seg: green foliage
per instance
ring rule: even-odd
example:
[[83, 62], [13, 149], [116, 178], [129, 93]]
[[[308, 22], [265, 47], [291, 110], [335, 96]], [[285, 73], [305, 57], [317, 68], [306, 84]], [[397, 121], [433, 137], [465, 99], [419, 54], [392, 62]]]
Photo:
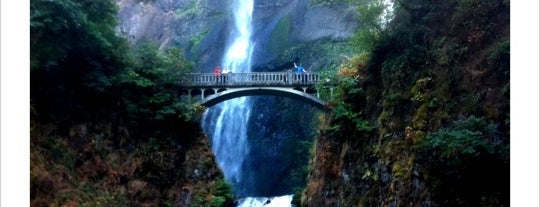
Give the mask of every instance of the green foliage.
[[345, 101], [347, 102], [353, 100], [350, 99], [359, 96], [363, 96], [364, 92], [359, 86], [365, 79], [365, 71], [367, 67], [367, 63], [370, 58], [370, 53], [362, 53], [349, 59], [348, 59], [347, 63], [341, 65], [340, 69], [338, 74], [333, 77], [329, 78], [331, 85], [337, 85], [333, 102], [338, 102]]
[[195, 36], [190, 39], [190, 49], [191, 53], [197, 56], [198, 56], [200, 50], [200, 46], [203, 39], [208, 35], [209, 31], [207, 30], [205, 31], [204, 31]]
[[43, 147], [48, 150], [46, 152], [47, 157], [52, 158], [52, 161], [58, 162], [63, 164], [66, 168], [71, 170], [75, 169], [76, 164], [78, 156], [76, 151], [71, 149], [67, 140], [63, 138], [59, 137], [52, 137], [46, 141]]
[[490, 41], [494, 38], [509, 37], [509, 32], [500, 30], [501, 26], [509, 25], [510, 15], [509, 2], [507, 1], [483, 0], [456, 0], [456, 5], [455, 12], [451, 19], [454, 24], [451, 30], [456, 32], [455, 36], [456, 36], [460, 44], [466, 44], [471, 49], [475, 49], [479, 47], [484, 47], [490, 45]]
[[508, 39], [507, 41], [501, 42], [494, 46], [489, 52], [489, 54], [487, 58], [487, 62], [492, 69], [494, 73], [498, 74], [501, 80], [509, 80], [510, 74], [510, 42]]
[[310, 6], [314, 7], [319, 6], [333, 6], [339, 4], [355, 4], [356, 2], [357, 1], [349, 0], [312, 0]]
[[[177, 81], [186, 73], [192, 70], [193, 64], [186, 60], [181, 49], [171, 48], [161, 52], [156, 45], [143, 45], [134, 51], [128, 45], [126, 40], [116, 35], [117, 17], [117, 6], [115, 0], [32, 0], [30, 21], [31, 39], [31, 118], [33, 122], [54, 125], [54, 133], [46, 133], [32, 137], [33, 156], [32, 169], [32, 202], [39, 206], [51, 205], [56, 206], [129, 206], [138, 202], [152, 202], [170, 206], [174, 198], [167, 192], [177, 186], [170, 180], [180, 178], [183, 172], [175, 168], [184, 158], [179, 146], [192, 143], [199, 136], [198, 123], [193, 121], [199, 117], [200, 109], [180, 97]], [[88, 130], [103, 132], [91, 135], [84, 133], [71, 135], [71, 127], [78, 123], [93, 127]], [[136, 187], [146, 195], [136, 195], [129, 192], [131, 187]], [[142, 180], [139, 186], [132, 186], [127, 183], [136, 179]], [[227, 202], [232, 199], [227, 194], [221, 193]], [[94, 123], [108, 123], [102, 126]]]
[[334, 96], [334, 86], [337, 82], [336, 71], [331, 69], [327, 69], [329, 70], [324, 70], [320, 72], [319, 71], [320, 80], [324, 80], [315, 86], [319, 94], [319, 98], [323, 100], [328, 101], [332, 100]]
[[209, 196], [208, 192], [200, 192], [196, 194], [193, 200], [193, 206], [199, 206], [218, 207], [222, 207], [233, 206], [234, 202], [234, 197], [232, 189], [232, 185], [222, 178], [217, 180]]
[[215, 207], [220, 207], [225, 206], [226, 201], [225, 198], [221, 197], [214, 197], [210, 206]]
[[421, 103], [429, 101], [430, 95], [430, 86], [432, 82], [432, 78], [428, 77], [424, 77], [426, 78], [421, 78], [417, 80], [415, 84], [412, 88], [410, 92], [411, 94], [411, 99], [412, 101]]
[[[488, 18], [493, 15], [491, 12], [503, 4], [506, 4], [502, 1], [498, 1], [474, 0], [457, 0], [456, 13], [454, 17], [457, 22], [461, 21], [461, 25], [469, 28], [470, 29], [480, 29], [478, 28], [474, 28], [471, 26], [476, 25], [488, 26], [493, 21]], [[484, 32], [490, 32], [492, 31], [484, 30]], [[487, 27], [484, 29], [488, 29], [491, 27]]]
[[[426, 200], [425, 194], [430, 194], [427, 199], [433, 201], [433, 205], [450, 206], [507, 206], [508, 195], [509, 143], [507, 119], [502, 114], [508, 115], [509, 95], [509, 28], [508, 1], [486, 0], [453, 0], [436, 2], [427, 0], [395, 0], [394, 17], [390, 22], [382, 23], [377, 20], [383, 9], [376, 4], [360, 8], [364, 22], [352, 42], [359, 53], [369, 53], [364, 69], [354, 66], [343, 70], [347, 75], [339, 78], [335, 95], [331, 135], [339, 138], [358, 137], [358, 128], [362, 128], [361, 121], [352, 121], [361, 118], [369, 123], [379, 115], [379, 123], [373, 137], [366, 137], [366, 142], [377, 143], [376, 152], [371, 159], [366, 152], [346, 154], [344, 160], [352, 157], [353, 162], [365, 161], [379, 167], [381, 160], [387, 161], [382, 168], [392, 173], [394, 180], [369, 183], [378, 170], [358, 170], [354, 177], [364, 179], [367, 187], [358, 187], [356, 192], [347, 197], [345, 189], [338, 191], [340, 200], [350, 201], [364, 195], [358, 206], [380, 206], [383, 202], [399, 201], [398, 205]], [[417, 180], [426, 188], [413, 184], [419, 176], [423, 177]], [[343, 139], [348, 144], [353, 142], [348, 139]]]
[[102, 70], [108, 69], [108, 65], [104, 64], [117, 58], [123, 48], [124, 40], [115, 35], [115, 27], [117, 23], [116, 15], [117, 7], [114, 1], [106, 0], [99, 0], [95, 1], [87, 0], [80, 1], [64, 0], [51, 1], [49, 0], [37, 0], [31, 2], [31, 15], [30, 19], [31, 39], [31, 70], [42, 69], [40, 70], [49, 69], [60, 66], [70, 66], [70, 58], [75, 58], [87, 61], [77, 65], [81, 70], [81, 64], [89, 64], [85, 67], [94, 67], [91, 69]]
[[294, 191], [293, 197], [291, 203], [292, 204], [299, 207], [303, 205], [301, 205], [301, 200], [302, 194], [304, 190], [303, 188], [295, 188]]
[[[421, 162], [427, 165], [425, 178], [432, 187], [436, 199], [449, 206], [468, 204], [472, 206], [506, 206], [509, 201], [509, 193], [508, 189], [509, 183], [509, 145], [498, 131], [496, 125], [489, 123], [482, 118], [472, 116], [466, 119], [455, 121], [451, 127], [442, 129], [436, 132], [429, 133], [421, 145]], [[463, 201], [455, 201], [451, 199], [458, 197], [463, 198]]]
[[185, 59], [180, 49], [172, 48], [160, 53], [156, 45], [143, 45], [131, 54], [125, 40], [115, 35], [117, 5], [111, 0], [83, 1], [62, 0], [56, 1], [36, 0], [31, 3], [31, 83], [32, 104], [37, 114], [53, 114], [59, 116], [70, 116], [83, 118], [87, 116], [99, 116], [93, 110], [105, 111], [117, 107], [119, 103], [123, 103], [127, 114], [136, 120], [143, 117], [149, 117], [153, 120], [163, 120], [176, 116], [192, 119], [197, 117], [192, 106], [181, 101], [174, 85], [182, 75], [192, 70], [193, 64]]
[[124, 206], [128, 204], [125, 195], [119, 193], [113, 192], [103, 191], [101, 186], [90, 183], [80, 183], [73, 189], [67, 190], [60, 193], [57, 197], [57, 205], [63, 205], [70, 204], [82, 206]]
[[216, 191], [214, 199], [212, 201], [211, 206], [214, 207], [231, 206], [231, 205], [234, 201], [234, 197], [232, 189], [232, 185], [222, 178], [217, 181], [216, 186]]
[[338, 79], [338, 87], [337, 87], [335, 92], [336, 92], [334, 97], [335, 101], [344, 100], [345, 100], [352, 95], [363, 92], [361, 88], [358, 88], [358, 83], [356, 79], [352, 77], [341, 77], [339, 78]]
[[181, 19], [189, 18], [193, 18], [198, 15], [203, 11], [202, 8], [204, 6], [203, 4], [204, 2], [200, 0], [190, 0], [189, 3], [188, 7], [184, 9], [180, 9], [176, 11], [176, 18]]
[[[288, 192], [295, 189], [298, 186], [303, 186], [306, 184], [308, 175], [309, 174], [308, 165], [310, 157], [310, 149], [312, 149], [314, 143], [312, 139], [315, 136], [309, 133], [305, 138], [300, 135], [299, 136], [286, 139], [283, 143], [284, 146], [280, 158], [285, 166], [290, 166], [291, 169], [287, 170], [288, 176], [280, 181], [279, 185], [287, 189]], [[310, 124], [306, 124], [305, 126], [310, 128]]]
[[356, 133], [371, 132], [374, 128], [365, 117], [359, 109], [362, 107], [361, 105], [366, 98], [365, 92], [361, 86], [366, 80], [366, 74], [367, 64], [370, 58], [370, 53], [362, 53], [349, 59], [347, 63], [342, 65], [339, 70], [339, 75], [331, 78], [330, 79], [332, 85], [336, 85], [334, 96], [332, 98], [334, 124], [329, 127], [335, 132], [341, 131], [354, 137]]
[[484, 154], [498, 154], [502, 156], [508, 156], [508, 146], [500, 142], [496, 125], [487, 123], [484, 119], [472, 116], [466, 119], [455, 121], [451, 127], [443, 129], [433, 133], [428, 133], [426, 138], [422, 145], [423, 150], [425, 150], [435, 158], [441, 160], [457, 161], [465, 157], [469, 157], [480, 156]]
[[175, 48], [169, 48], [164, 52], [160, 52], [157, 46], [152, 44], [144, 44], [135, 51], [133, 59], [133, 65], [121, 74], [118, 81], [124, 84], [133, 84], [134, 86], [146, 88], [147, 87], [160, 85], [175, 84], [182, 75], [191, 71], [193, 67], [193, 64], [186, 60], [179, 49]]
[[164, 52], [160, 52], [156, 45], [146, 44], [139, 47], [135, 52], [133, 56], [134, 61], [131, 67], [122, 72], [117, 78], [117, 82], [119, 85], [122, 93], [121, 98], [125, 104], [127, 113], [133, 120], [160, 121], [175, 119], [182, 117], [187, 120], [191, 120], [197, 117], [195, 105], [190, 104], [186, 102], [179, 96], [175, 85], [182, 75], [192, 70], [193, 64], [186, 60], [179, 49], [172, 48], [168, 49]]
[[384, 1], [376, 0], [370, 0], [364, 5], [358, 9], [360, 16], [359, 22], [361, 23], [361, 28], [370, 32], [374, 33], [378, 33], [383, 31], [384, 25], [389, 19], [384, 16], [384, 12], [386, 8]]
[[53, 117], [65, 119], [76, 117], [82, 118], [99, 114], [114, 103], [108, 92], [114, 84], [114, 76], [125, 67], [128, 48], [126, 41], [116, 35], [115, 30], [117, 22], [116, 15], [117, 7], [115, 2], [110, 0], [83, 0], [79, 1], [71, 0], [37, 0], [31, 2], [30, 31], [31, 97], [35, 115], [40, 115], [40, 119], [49, 119]]
[[373, 130], [374, 128], [368, 121], [361, 117], [361, 113], [355, 112], [350, 108], [350, 105], [342, 104], [340, 104], [335, 107], [333, 111], [334, 117], [337, 120], [344, 119], [352, 122], [353, 125], [358, 132], [369, 132]]
[[360, 25], [360, 29], [352, 39], [352, 44], [356, 46], [359, 51], [371, 51], [373, 48], [375, 43], [379, 40], [382, 35], [385, 35], [385, 27], [391, 19], [392, 15], [387, 8], [391, 5], [387, 5], [381, 0], [369, 0], [363, 5], [358, 7], [358, 12], [360, 13], [360, 17], [359, 21]]
[[418, 109], [412, 121], [413, 121], [413, 126], [415, 129], [424, 130], [426, 126], [428, 117], [428, 103], [423, 103]]

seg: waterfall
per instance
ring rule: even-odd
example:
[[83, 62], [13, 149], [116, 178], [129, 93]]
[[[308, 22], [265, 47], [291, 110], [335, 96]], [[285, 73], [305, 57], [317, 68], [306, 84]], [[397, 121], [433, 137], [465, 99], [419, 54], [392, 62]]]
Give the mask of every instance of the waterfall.
[[240, 199], [238, 202], [238, 207], [284, 207], [291, 206], [291, 202], [293, 197], [292, 195], [284, 195], [286, 196], [272, 197], [268, 198], [264, 197], [251, 197]]
[[[223, 102], [207, 110], [203, 118], [203, 127], [209, 136], [211, 136], [212, 146], [212, 150], [215, 155], [219, 166], [223, 172], [226, 180], [230, 182], [234, 186], [236, 194], [245, 195], [244, 186], [249, 185], [243, 180], [242, 169], [243, 161], [249, 150], [249, 145], [247, 141], [247, 129], [250, 113], [251, 105], [248, 97], [242, 97]], [[232, 73], [251, 72], [251, 54], [253, 50], [253, 45], [251, 42], [251, 23], [253, 8], [253, 0], [234, 0], [234, 12], [235, 27], [231, 34], [231, 38], [225, 52], [222, 64], [223, 68], [228, 67]]]
[[[249, 144], [247, 138], [247, 130], [251, 109], [251, 103], [249, 97], [242, 97], [223, 102], [207, 110], [204, 115], [202, 120], [203, 128], [211, 138], [212, 144], [211, 148], [216, 158], [218, 165], [223, 172], [226, 180], [232, 184], [237, 196], [243, 196], [250, 195], [250, 191], [256, 186], [247, 179], [243, 173], [243, 169], [249, 169], [249, 167], [243, 167], [244, 161], [249, 152]], [[225, 51], [222, 63], [222, 68], [229, 68], [232, 73], [247, 72], [251, 72], [251, 57], [254, 46], [251, 40], [252, 29], [251, 24], [254, 3], [253, 0], [235, 0], [233, 9], [235, 26]], [[287, 195], [270, 198], [258, 197], [249, 197], [241, 199], [237, 204], [242, 207], [247, 206], [255, 207], [260, 206], [289, 206], [292, 199], [292, 195]]]

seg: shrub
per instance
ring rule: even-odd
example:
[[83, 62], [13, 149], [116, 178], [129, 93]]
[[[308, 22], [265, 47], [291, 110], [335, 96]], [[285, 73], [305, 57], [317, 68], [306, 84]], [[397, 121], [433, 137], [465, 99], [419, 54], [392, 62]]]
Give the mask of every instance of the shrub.
[[497, 132], [497, 126], [494, 124], [487, 123], [484, 119], [471, 116], [469, 118], [462, 120], [455, 121], [451, 127], [442, 129], [436, 132], [432, 132], [428, 133], [426, 138], [422, 145], [423, 150], [438, 160], [455, 161], [460, 159], [460, 158], [480, 156], [486, 153], [491, 154], [495, 154], [499, 153], [503, 155], [507, 153], [507, 146], [504, 146], [501, 142]]
[[436, 132], [429, 133], [422, 145], [422, 155], [418, 156], [426, 168], [424, 178], [431, 187], [434, 194], [434, 199], [442, 202], [441, 206], [484, 206], [509, 206], [509, 200], [509, 144], [504, 142], [500, 137], [495, 125], [489, 123], [482, 118], [472, 116], [466, 119], [455, 121], [451, 127], [442, 129]]
[[216, 186], [216, 191], [214, 199], [212, 201], [211, 206], [219, 207], [224, 206], [232, 206], [233, 202], [234, 202], [234, 198], [232, 190], [232, 185], [222, 178], [217, 181]]

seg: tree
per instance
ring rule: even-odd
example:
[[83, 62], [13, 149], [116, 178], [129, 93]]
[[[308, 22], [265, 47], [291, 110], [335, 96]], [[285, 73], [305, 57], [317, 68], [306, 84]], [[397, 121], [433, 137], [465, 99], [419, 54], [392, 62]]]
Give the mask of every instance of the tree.
[[393, 17], [393, 5], [387, 1], [379, 0], [369, 0], [362, 6], [357, 7], [360, 14], [359, 24], [360, 22], [360, 28], [355, 36], [352, 40], [353, 44], [361, 51], [370, 51], [372, 48], [374, 43], [377, 42], [382, 35], [385, 35], [385, 29], [388, 24]]
[[[44, 114], [63, 116], [85, 116], [92, 113], [92, 109], [96, 110], [112, 103], [106, 92], [113, 83], [112, 78], [124, 67], [126, 59], [125, 55], [128, 48], [125, 40], [114, 33], [117, 22], [116, 15], [117, 7], [113, 0], [31, 0], [31, 15], [30, 20], [31, 40], [31, 104], [35, 111], [42, 118], [46, 118]], [[79, 110], [84, 107], [88, 110]]]

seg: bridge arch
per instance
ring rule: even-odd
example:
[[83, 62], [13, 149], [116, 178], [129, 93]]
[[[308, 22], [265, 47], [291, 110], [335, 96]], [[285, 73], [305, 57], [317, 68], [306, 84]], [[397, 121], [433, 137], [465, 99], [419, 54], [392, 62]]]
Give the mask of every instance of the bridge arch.
[[329, 111], [327, 103], [319, 98], [319, 93], [325, 95], [328, 91], [331, 98], [334, 91], [333, 84], [329, 83], [329, 79], [325, 79], [325, 87], [317, 89], [315, 86], [322, 83], [319, 73], [303, 73], [281, 72], [250, 72], [248, 73], [231, 73], [223, 74], [201, 73], [194, 73], [184, 74], [180, 79], [181, 93], [186, 94], [191, 97], [200, 96], [201, 98], [199, 103], [204, 106], [210, 107], [226, 100], [246, 96], [268, 95], [292, 98], [308, 104], [325, 111]]
[[200, 104], [204, 106], [209, 107], [213, 106], [221, 102], [235, 98], [247, 96], [265, 95], [286, 97], [298, 100], [315, 107], [324, 111], [328, 111], [329, 109], [327, 103], [316, 97], [312, 95], [292, 88], [272, 87], [244, 87], [242, 88], [230, 88], [211, 95], [202, 99]]

